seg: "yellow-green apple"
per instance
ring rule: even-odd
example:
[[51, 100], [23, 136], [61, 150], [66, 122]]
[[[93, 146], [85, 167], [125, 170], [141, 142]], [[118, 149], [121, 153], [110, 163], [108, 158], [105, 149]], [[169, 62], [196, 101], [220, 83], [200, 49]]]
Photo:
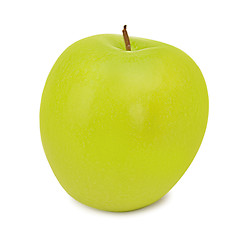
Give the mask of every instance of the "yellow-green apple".
[[177, 182], [188, 168], [197, 153], [203, 138], [206, 127], [208, 115], [208, 94], [204, 78], [199, 68], [189, 56], [179, 49], [164, 43], [143, 38], [131, 37], [129, 41], [125, 28], [122, 35], [106, 34], [89, 37], [76, 42], [63, 52], [54, 65], [49, 75], [43, 92], [40, 111], [40, 125], [42, 142], [48, 160], [53, 171], [63, 188], [74, 198], [84, 204], [100, 209], [110, 211], [128, 211], [144, 207], [156, 201], [166, 194]]

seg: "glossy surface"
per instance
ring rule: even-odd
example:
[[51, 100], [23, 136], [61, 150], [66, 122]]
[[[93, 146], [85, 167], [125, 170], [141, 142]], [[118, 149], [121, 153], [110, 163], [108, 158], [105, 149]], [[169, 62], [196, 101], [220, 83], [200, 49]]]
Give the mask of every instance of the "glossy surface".
[[40, 123], [42, 142], [47, 158], [56, 177], [65, 190], [75, 199], [89, 206], [108, 211], [128, 211], [143, 207], [156, 201], [166, 194], [181, 177], [191, 163], [201, 143], [206, 127], [208, 115], [208, 98], [206, 85], [201, 72], [193, 60], [180, 50], [172, 46], [155, 41], [130, 36], [132, 51], [125, 51], [122, 35], [97, 35], [76, 42], [64, 51], [53, 67], [49, 75], [43, 92], [40, 113]]

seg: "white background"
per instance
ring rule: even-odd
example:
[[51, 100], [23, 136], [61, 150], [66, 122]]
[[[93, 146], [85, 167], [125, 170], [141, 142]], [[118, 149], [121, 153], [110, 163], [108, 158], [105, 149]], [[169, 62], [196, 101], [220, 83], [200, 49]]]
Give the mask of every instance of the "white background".
[[[58, 1], [45, 0], [37, 1], [29, 0], [13, 1], [9, 0], [0, 2], [0, 142], [0, 240], [15, 239], [45, 239], [87, 239], [121, 240], [144, 239], [182, 239], [186, 240], [211, 239], [240, 239], [240, 111], [240, 18], [238, 1], [206, 0], [196, 1], [190, 0], [146, 1], [126, 0], [116, 1], [112, 0]], [[123, 24], [128, 24], [129, 35], [157, 40], [176, 46], [190, 55], [200, 67], [206, 79], [210, 101], [210, 112], [208, 126], [203, 143], [194, 161], [186, 173], [173, 189], [160, 201], [143, 209], [126, 213], [113, 213], [96, 210], [80, 204], [67, 195], [55, 178], [49, 166], [41, 144], [39, 126], [39, 110], [42, 91], [49, 72], [58, 56], [72, 43], [87, 36], [104, 33], [121, 33]]]

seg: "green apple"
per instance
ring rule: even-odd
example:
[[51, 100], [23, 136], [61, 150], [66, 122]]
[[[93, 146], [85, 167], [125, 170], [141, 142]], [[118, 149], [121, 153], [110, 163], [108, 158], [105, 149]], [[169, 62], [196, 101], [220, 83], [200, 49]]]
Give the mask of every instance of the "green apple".
[[189, 56], [177, 48], [157, 41], [134, 37], [130, 37], [131, 51], [122, 35], [104, 34], [90, 37], [78, 41], [69, 47], [63, 52], [54, 65], [49, 75], [43, 92], [40, 111], [40, 126], [42, 142], [47, 158], [54, 173], [63, 188], [75, 199], [82, 203], [95, 208], [110, 211], [128, 211], [144, 207], [158, 200], [168, 192], [178, 181], [192, 162], [201, 144], [206, 128], [208, 116], [208, 94], [204, 78], [199, 68]]

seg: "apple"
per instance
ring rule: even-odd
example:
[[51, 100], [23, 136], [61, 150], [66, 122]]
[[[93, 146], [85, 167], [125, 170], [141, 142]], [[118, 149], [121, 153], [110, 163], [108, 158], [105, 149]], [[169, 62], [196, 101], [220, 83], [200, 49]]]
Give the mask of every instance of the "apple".
[[168, 192], [178, 181], [192, 162], [201, 144], [206, 128], [208, 116], [208, 95], [205, 80], [199, 68], [189, 56], [179, 49], [164, 43], [147, 39], [133, 37], [129, 39], [125, 27], [122, 35], [107, 34], [92, 36], [78, 41], [66, 49], [57, 60], [48, 76], [42, 97], [40, 111], [40, 128], [43, 147], [50, 165], [59, 182], [69, 195], [80, 202], [87, 205], [98, 209], [110, 211], [128, 211], [144, 207], [158, 200]]

